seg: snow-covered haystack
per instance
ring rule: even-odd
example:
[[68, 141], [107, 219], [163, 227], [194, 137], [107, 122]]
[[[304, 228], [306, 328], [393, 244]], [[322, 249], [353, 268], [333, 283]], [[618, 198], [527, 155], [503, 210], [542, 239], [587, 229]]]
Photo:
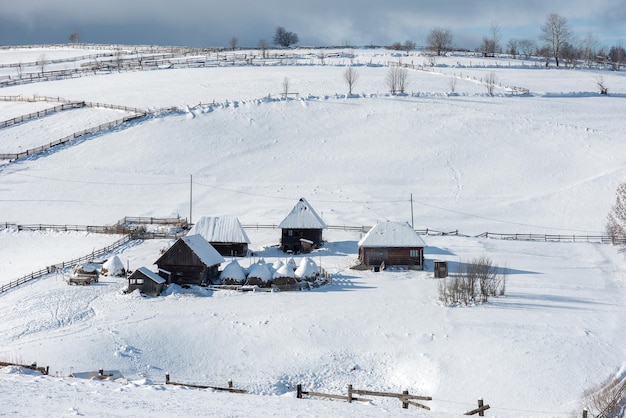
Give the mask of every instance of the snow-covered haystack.
[[306, 257], [301, 260], [299, 267], [295, 271], [295, 276], [302, 280], [313, 281], [317, 278], [319, 274], [319, 270], [317, 265], [310, 257]]
[[296, 270], [297, 266], [297, 264], [293, 258], [294, 257], [290, 257], [286, 263], [288, 267], [292, 270]]
[[237, 260], [233, 260], [226, 265], [221, 273], [220, 278], [223, 284], [228, 285], [242, 285], [245, 281], [246, 277], [243, 268], [239, 264]]
[[280, 285], [287, 285], [296, 284], [297, 280], [293, 269], [287, 264], [280, 267], [273, 275], [273, 284]]
[[262, 287], [267, 287], [271, 285], [272, 281], [272, 274], [270, 270], [270, 266], [263, 261], [259, 261], [250, 267], [247, 279], [247, 285], [254, 285]]
[[116, 255], [107, 260], [103, 265], [101, 271], [102, 275], [109, 276], [121, 277], [125, 275], [126, 271], [124, 266], [122, 262], [119, 257]]
[[286, 264], [281, 261], [282, 260], [277, 260], [272, 264], [271, 269], [272, 274], [273, 274]]

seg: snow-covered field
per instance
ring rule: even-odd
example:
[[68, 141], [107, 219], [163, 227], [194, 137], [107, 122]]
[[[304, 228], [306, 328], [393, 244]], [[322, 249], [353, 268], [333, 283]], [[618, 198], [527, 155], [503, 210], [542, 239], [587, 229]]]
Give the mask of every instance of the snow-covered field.
[[[9, 367], [1, 375], [0, 413], [24, 415], [150, 416], [456, 416], [475, 408], [478, 397], [492, 406], [487, 416], [564, 416], [581, 410], [582, 391], [626, 373], [626, 276], [624, 255], [618, 247], [591, 242], [560, 243], [494, 240], [474, 237], [483, 232], [600, 235], [617, 186], [626, 175], [626, 127], [623, 117], [626, 83], [623, 73], [598, 70], [545, 69], [523, 60], [443, 57], [434, 69], [409, 71], [407, 96], [388, 96], [386, 61], [424, 64], [418, 52], [407, 58], [376, 50], [354, 50], [356, 56], [273, 65], [123, 72], [2, 88], [1, 96], [39, 95], [156, 109], [178, 106], [180, 111], [164, 113], [15, 162], [0, 162], [0, 223], [110, 225], [125, 216], [190, 216], [190, 179], [192, 175], [193, 216], [238, 216], [243, 225], [278, 224], [300, 197], [306, 197], [328, 225], [370, 225], [383, 220], [410, 221], [412, 195], [415, 227], [447, 231], [457, 230], [466, 237], [426, 236], [426, 271], [359, 272], [348, 268], [355, 263], [360, 232], [325, 231], [326, 246], [312, 256], [335, 277], [332, 285], [308, 292], [240, 293], [171, 287], [162, 298], [144, 298], [123, 294], [124, 279], [106, 278], [89, 287], [69, 287], [55, 274], [0, 295], [0, 360], [50, 365], [51, 377], [24, 375]], [[84, 255], [119, 238], [85, 233], [21, 232], [0, 229], [0, 284], [51, 264]], [[507, 295], [476, 307], [444, 307], [438, 302], [432, 260], [448, 260], [452, 267], [483, 254], [508, 271]], [[79, 130], [90, 125], [94, 114], [73, 109], [0, 131], [0, 149], [31, 146], [34, 137], [56, 139], [58, 129]], [[400, 409], [400, 401], [378, 398], [367, 404], [292, 399], [298, 382], [310, 390], [345, 395], [347, 387], [433, 396], [430, 412]], [[125, 247], [116, 254], [133, 269], [151, 265], [170, 241], [158, 240]], [[255, 256], [271, 261], [285, 258], [277, 249], [279, 229], [247, 229]], [[177, 381], [223, 386], [229, 379], [255, 396], [217, 393], [162, 385], [166, 371]], [[120, 383], [77, 380], [66, 375], [99, 369], [120, 370], [127, 380]], [[34, 111], [42, 103], [0, 102], [0, 121]], [[35, 60], [42, 51], [1, 50], [1, 63]], [[352, 97], [345, 98], [344, 67], [352, 61], [360, 75]], [[493, 71], [502, 83], [490, 97], [481, 79]], [[601, 75], [609, 88], [610, 97], [598, 96], [596, 82]], [[529, 88], [531, 95], [522, 97], [508, 95], [508, 86]], [[288, 77], [292, 99], [279, 99], [284, 77]], [[24, 392], [37, 393], [26, 402], [19, 400]], [[255, 260], [241, 259], [244, 268]]]

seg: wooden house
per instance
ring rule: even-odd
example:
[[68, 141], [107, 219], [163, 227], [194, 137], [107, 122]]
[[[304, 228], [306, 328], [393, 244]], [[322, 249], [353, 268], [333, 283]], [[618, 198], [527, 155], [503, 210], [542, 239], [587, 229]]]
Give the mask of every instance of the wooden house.
[[379, 223], [371, 228], [369, 232], [359, 241], [358, 246], [359, 259], [363, 265], [370, 267], [391, 266], [404, 267], [412, 269], [423, 270], [424, 266], [424, 248], [426, 244], [413, 228], [407, 222], [388, 222]]
[[196, 285], [219, 284], [219, 265], [225, 261], [215, 248], [200, 235], [195, 234], [193, 235], [188, 235], [177, 240], [155, 263], [159, 267], [159, 272], [169, 283], [173, 283], [181, 285]]
[[166, 280], [157, 274], [145, 267], [141, 267], [134, 271], [128, 278], [128, 286], [127, 293], [133, 292], [134, 290], [139, 289], [141, 293], [150, 296], [158, 296], [165, 286]]
[[232, 216], [220, 217], [211, 217], [203, 216], [195, 223], [189, 232], [189, 235], [198, 234], [202, 236], [223, 256], [234, 256], [243, 257], [247, 255], [250, 240], [241, 225], [237, 217]]
[[286, 252], [301, 253], [306, 253], [321, 246], [323, 241], [322, 232], [327, 226], [309, 203], [302, 197], [283, 221], [278, 225], [282, 232], [280, 249]]

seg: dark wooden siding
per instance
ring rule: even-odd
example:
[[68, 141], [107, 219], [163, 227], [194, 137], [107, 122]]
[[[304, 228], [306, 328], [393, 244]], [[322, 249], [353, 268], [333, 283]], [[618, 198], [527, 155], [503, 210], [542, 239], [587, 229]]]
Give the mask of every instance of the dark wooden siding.
[[322, 229], [282, 229], [281, 244], [281, 250], [286, 251], [292, 250], [295, 253], [305, 252], [299, 239], [305, 239], [313, 242], [312, 247], [315, 248], [319, 248], [322, 243]]
[[181, 285], [194, 285], [219, 284], [219, 275], [218, 266], [206, 266], [202, 261], [182, 240], [178, 240], [173, 246], [162, 255], [156, 263], [158, 268], [170, 272], [169, 283], [173, 283]]
[[151, 279], [139, 271], [136, 271], [128, 278], [129, 282], [127, 292], [129, 293], [137, 289], [142, 293], [149, 296], [158, 296], [161, 292], [163, 288], [163, 285], [159, 283], [156, 283]]
[[246, 256], [248, 249], [248, 243], [221, 243], [211, 242], [211, 245], [218, 251], [220, 255], [227, 257], [242, 257]]
[[423, 257], [423, 247], [406, 247], [362, 248], [359, 248], [359, 258], [362, 263], [368, 266], [377, 266], [384, 262], [386, 266], [407, 266], [416, 269], [423, 269], [424, 260]]

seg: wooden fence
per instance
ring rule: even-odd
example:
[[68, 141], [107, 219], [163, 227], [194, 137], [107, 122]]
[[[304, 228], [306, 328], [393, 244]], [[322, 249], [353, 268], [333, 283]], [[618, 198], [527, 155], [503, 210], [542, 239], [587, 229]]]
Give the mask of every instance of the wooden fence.
[[11, 126], [30, 120], [38, 118], [54, 113], [70, 109], [80, 108], [85, 107], [85, 102], [74, 102], [72, 103], [59, 105], [54, 107], [42, 110], [13, 118], [9, 120], [0, 121], [0, 128], [5, 128]]
[[406, 390], [401, 393], [381, 392], [368, 390], [354, 389], [352, 385], [348, 385], [347, 395], [343, 395], [329, 394], [302, 390], [302, 384], [297, 384], [297, 398], [301, 399], [304, 395], [334, 399], [345, 400], [349, 403], [355, 401], [366, 402], [370, 402], [372, 399], [360, 398], [354, 397], [354, 394], [360, 395], [393, 398], [400, 399], [403, 409], [408, 409], [409, 405], [412, 405], [425, 410], [430, 410], [429, 407], [416, 402], [417, 400], [424, 401], [429, 401], [433, 398], [429, 396], [410, 395], [408, 390]]
[[85, 102], [85, 106], [94, 107], [104, 107], [112, 109], [116, 109], [134, 112], [133, 114], [114, 121], [98, 125], [98, 126], [79, 131], [67, 136], [39, 147], [32, 148], [22, 152], [12, 153], [4, 153], [0, 154], [0, 160], [14, 160], [25, 157], [40, 154], [51, 149], [52, 148], [69, 142], [86, 135], [93, 134], [110, 129], [133, 120], [145, 117], [147, 113], [139, 109], [124, 106], [108, 105], [97, 103]]
[[26, 283], [40, 278], [51, 273], [75, 266], [77, 264], [93, 261], [97, 257], [107, 254], [132, 240], [131, 235], [127, 235], [112, 244], [99, 250], [96, 250], [89, 254], [79, 258], [55, 264], [31, 273], [9, 283], [0, 286], [0, 294]]
[[485, 232], [476, 236], [480, 238], [490, 238], [506, 240], [539, 241], [550, 242], [598, 242], [606, 244], [618, 244], [622, 245], [626, 244], [626, 237], [620, 237], [608, 235], [572, 235], [550, 234], [509, 234]]

